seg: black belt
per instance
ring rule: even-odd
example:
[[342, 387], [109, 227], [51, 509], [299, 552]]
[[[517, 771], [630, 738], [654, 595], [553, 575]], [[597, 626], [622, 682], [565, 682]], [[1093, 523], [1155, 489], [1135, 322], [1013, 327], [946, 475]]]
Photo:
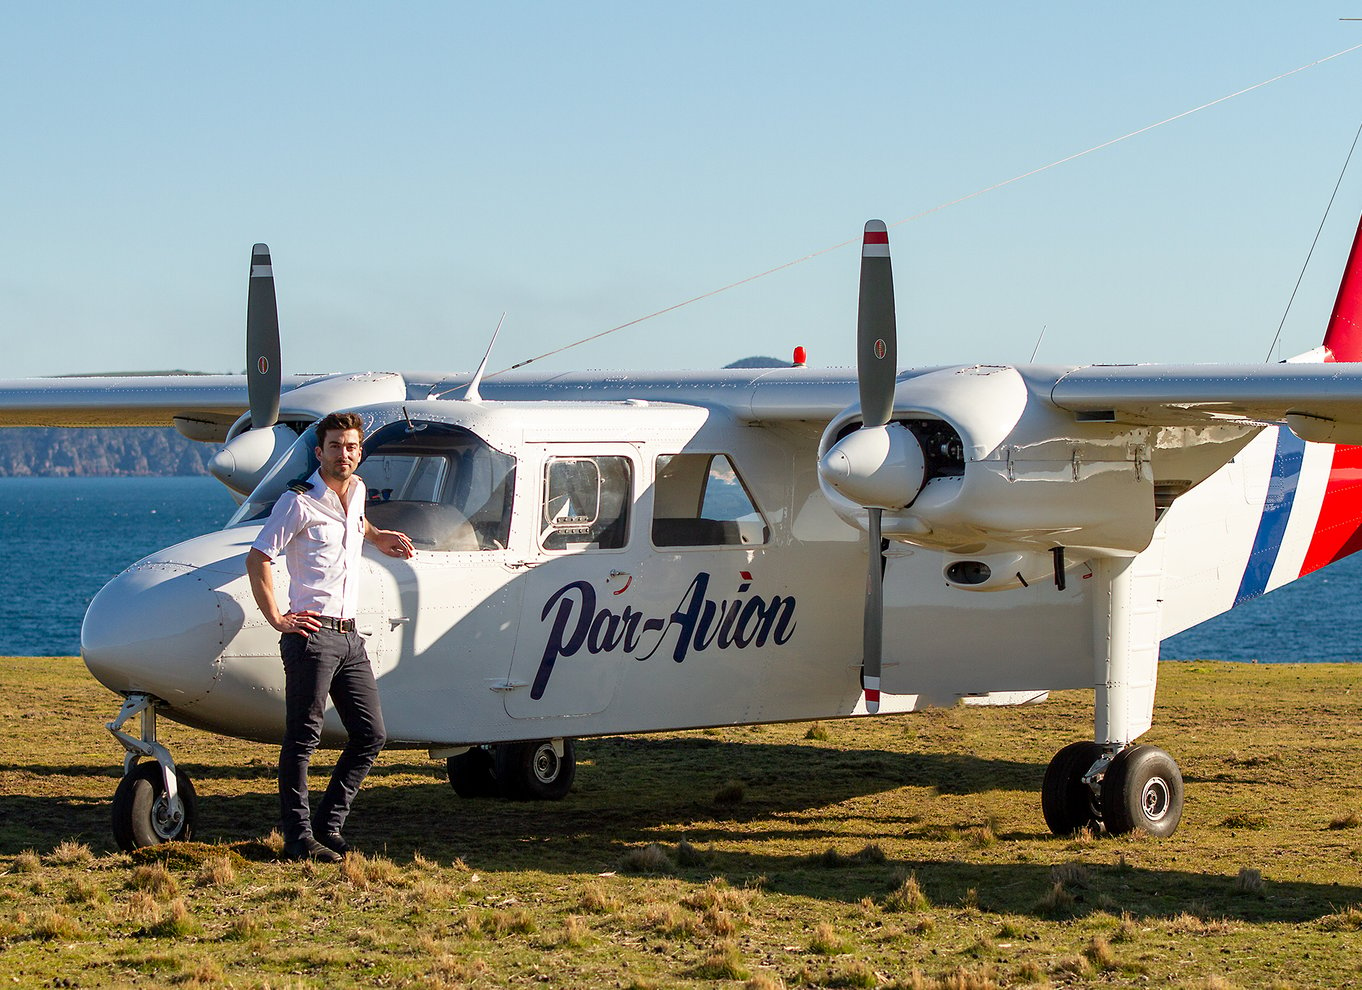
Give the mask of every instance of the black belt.
[[346, 633], [356, 632], [356, 619], [343, 619], [325, 616], [314, 616], [321, 628], [333, 630]]

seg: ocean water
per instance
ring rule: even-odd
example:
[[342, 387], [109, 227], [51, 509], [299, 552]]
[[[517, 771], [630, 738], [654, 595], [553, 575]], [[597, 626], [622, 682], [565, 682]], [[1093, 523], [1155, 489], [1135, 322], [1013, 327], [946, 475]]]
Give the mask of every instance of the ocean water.
[[108, 580], [142, 556], [224, 526], [236, 507], [225, 488], [213, 478], [201, 477], [68, 478], [0, 478], [0, 656], [67, 656], [79, 654], [81, 621], [91, 599]]
[[[219, 482], [207, 477], [150, 478], [0, 478], [0, 656], [65, 656], [78, 654], [80, 625], [87, 604], [107, 580], [144, 555], [223, 526], [236, 507]], [[1219, 659], [1268, 662], [1362, 660], [1362, 557], [1361, 553], [1164, 641], [1161, 654], [1164, 659]]]

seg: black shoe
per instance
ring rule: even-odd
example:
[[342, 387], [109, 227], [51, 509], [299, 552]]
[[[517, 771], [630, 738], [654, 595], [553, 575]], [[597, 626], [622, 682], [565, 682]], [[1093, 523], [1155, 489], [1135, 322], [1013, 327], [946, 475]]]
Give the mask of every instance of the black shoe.
[[340, 863], [342, 859], [341, 854], [319, 842], [313, 836], [307, 836], [301, 839], [284, 843], [283, 858], [287, 860], [296, 861], [310, 860], [322, 862]]
[[323, 846], [342, 857], [349, 855], [354, 849], [339, 832], [323, 832], [316, 834], [316, 840]]

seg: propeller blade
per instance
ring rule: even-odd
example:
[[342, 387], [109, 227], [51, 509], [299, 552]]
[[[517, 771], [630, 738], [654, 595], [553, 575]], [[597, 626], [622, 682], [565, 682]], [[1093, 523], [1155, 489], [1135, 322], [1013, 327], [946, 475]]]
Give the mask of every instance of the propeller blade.
[[869, 509], [867, 590], [864, 614], [864, 636], [862, 680], [867, 712], [873, 714], [878, 712], [880, 705], [880, 686], [883, 628], [883, 561], [881, 529], [882, 509], [873, 507]]
[[865, 225], [861, 266], [857, 337], [857, 363], [859, 391], [864, 424], [869, 427], [883, 426], [889, 422], [892, 412], [897, 364], [896, 329], [892, 272], [887, 230], [883, 220], [870, 220]]
[[248, 302], [246, 346], [248, 395], [252, 429], [269, 428], [277, 422], [280, 404], [281, 377], [280, 360], [280, 339], [275, 290], [270, 252], [267, 245], [258, 242], [252, 249]]

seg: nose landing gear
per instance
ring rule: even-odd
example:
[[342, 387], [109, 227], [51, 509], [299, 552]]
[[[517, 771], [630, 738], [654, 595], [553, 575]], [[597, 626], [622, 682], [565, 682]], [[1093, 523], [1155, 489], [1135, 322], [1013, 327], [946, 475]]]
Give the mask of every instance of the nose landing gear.
[[1047, 825], [1055, 835], [1067, 835], [1081, 828], [1104, 829], [1110, 836], [1142, 831], [1156, 837], [1167, 837], [1177, 829], [1184, 804], [1183, 780], [1177, 764], [1165, 751], [1149, 745], [1131, 746], [1114, 753], [1094, 742], [1079, 742], [1066, 747], [1057, 754], [1048, 767], [1042, 787], [1042, 806]]
[[[117, 717], [106, 727], [125, 748], [125, 773], [116, 790], [111, 805], [112, 831], [119, 848], [125, 851], [172, 841], [187, 841], [192, 837], [196, 819], [196, 797], [192, 781], [183, 769], [176, 767], [170, 753], [156, 738], [156, 699], [144, 694], [134, 694], [127, 697]], [[140, 738], [121, 731], [124, 724], [135, 715], [141, 715]], [[149, 758], [149, 762], [138, 762], [143, 757]]]

